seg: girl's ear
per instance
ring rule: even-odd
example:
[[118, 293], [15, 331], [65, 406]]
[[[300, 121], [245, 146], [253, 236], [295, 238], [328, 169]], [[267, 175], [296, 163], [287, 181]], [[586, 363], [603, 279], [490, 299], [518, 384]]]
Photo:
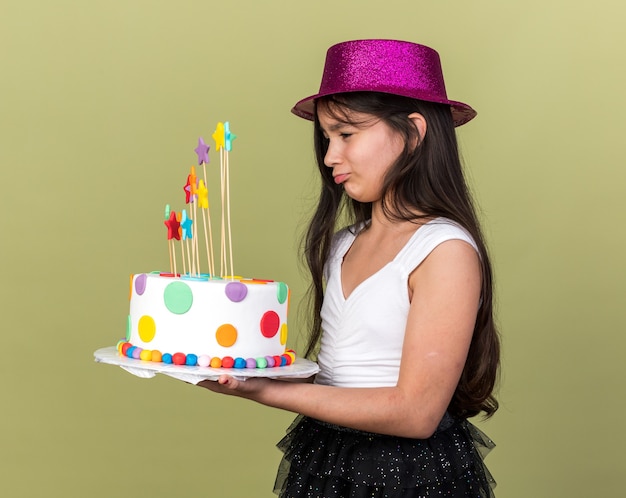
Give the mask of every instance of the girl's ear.
[[418, 133], [416, 138], [416, 142], [411, 144], [414, 150], [423, 140], [425, 136], [427, 129], [427, 123], [423, 115], [419, 113], [415, 112], [409, 115], [408, 117], [413, 123]]

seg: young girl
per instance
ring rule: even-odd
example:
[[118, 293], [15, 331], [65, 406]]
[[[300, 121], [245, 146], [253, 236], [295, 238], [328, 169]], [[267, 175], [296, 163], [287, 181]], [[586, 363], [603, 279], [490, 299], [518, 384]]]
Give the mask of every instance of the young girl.
[[[492, 314], [492, 280], [490, 263], [460, 163], [454, 129], [477, 115], [471, 106], [447, 99], [438, 53], [425, 46], [393, 40], [360, 40], [337, 44], [328, 50], [320, 92], [297, 103], [292, 112], [314, 122], [315, 149], [322, 182], [319, 204], [306, 233], [305, 255], [312, 277], [312, 333], [305, 354], [316, 356], [321, 370], [309, 384], [257, 378], [240, 382], [225, 374], [216, 382], [201, 382], [208, 389], [245, 398], [300, 414], [278, 447], [285, 453], [274, 491], [285, 497], [493, 497], [494, 482], [481, 459], [494, 444], [466, 419], [482, 412], [490, 417], [499, 406], [492, 395], [499, 364], [499, 341]], [[337, 230], [339, 221], [348, 219], [348, 227]]]

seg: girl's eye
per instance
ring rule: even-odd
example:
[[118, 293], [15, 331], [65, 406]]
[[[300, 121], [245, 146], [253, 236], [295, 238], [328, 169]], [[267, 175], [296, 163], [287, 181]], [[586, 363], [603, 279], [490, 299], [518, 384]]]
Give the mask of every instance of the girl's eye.
[[345, 139], [349, 138], [352, 134], [350, 133], [341, 133], [340, 135], [342, 139]]

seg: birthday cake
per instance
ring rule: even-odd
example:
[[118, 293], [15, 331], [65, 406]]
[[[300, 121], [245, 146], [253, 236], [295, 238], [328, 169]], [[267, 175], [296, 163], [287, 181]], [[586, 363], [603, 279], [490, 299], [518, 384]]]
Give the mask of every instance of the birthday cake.
[[[213, 136], [220, 155], [221, 230], [220, 255], [220, 273], [217, 273], [209, 207], [206, 169], [209, 148], [200, 137], [196, 151], [199, 165], [203, 166], [204, 179], [198, 179], [193, 165], [184, 187], [185, 201], [189, 208], [177, 213], [166, 206], [164, 223], [167, 228], [170, 268], [168, 272], [138, 273], [130, 277], [130, 306], [125, 339], [118, 342], [117, 348], [121, 355], [139, 360], [181, 365], [220, 368], [270, 368], [291, 365], [295, 360], [295, 352], [286, 349], [288, 333], [287, 319], [290, 293], [286, 283], [263, 279], [236, 277], [232, 260], [229, 182], [229, 155], [234, 137], [227, 122], [219, 123]], [[199, 231], [204, 231], [204, 237], [197, 236]], [[206, 260], [206, 271], [200, 269]], [[203, 215], [198, 217], [198, 208]]]

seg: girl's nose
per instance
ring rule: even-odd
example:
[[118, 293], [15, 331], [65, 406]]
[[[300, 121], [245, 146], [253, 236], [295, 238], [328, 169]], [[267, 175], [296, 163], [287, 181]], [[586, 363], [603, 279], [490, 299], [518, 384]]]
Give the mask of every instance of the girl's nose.
[[339, 162], [339, 154], [336, 146], [334, 146], [332, 141], [329, 141], [328, 148], [324, 158], [324, 164], [328, 167], [332, 167], [336, 166]]

